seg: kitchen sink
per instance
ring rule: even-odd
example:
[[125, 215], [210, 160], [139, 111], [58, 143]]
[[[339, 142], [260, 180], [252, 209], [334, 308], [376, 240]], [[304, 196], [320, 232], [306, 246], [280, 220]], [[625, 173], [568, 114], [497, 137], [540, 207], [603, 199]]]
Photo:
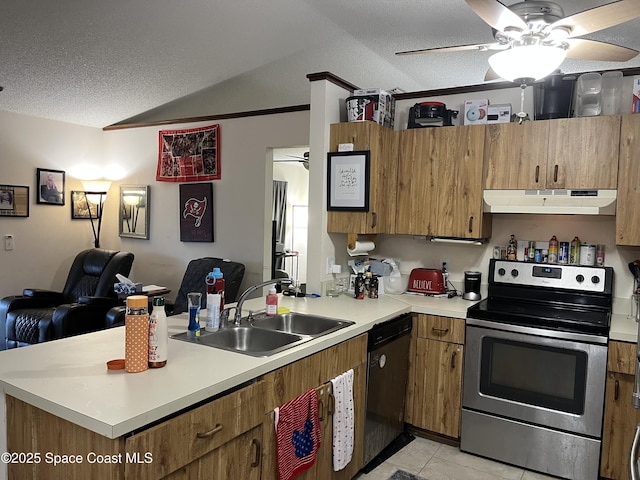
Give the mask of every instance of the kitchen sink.
[[252, 324], [254, 328], [262, 330], [284, 332], [291, 334], [302, 335], [316, 337], [330, 333], [354, 324], [354, 322], [298, 313], [289, 313], [272, 316], [263, 316], [253, 319]]
[[171, 338], [245, 354], [258, 357], [269, 356], [310, 340], [312, 338], [279, 331], [242, 326], [225, 328], [214, 332], [204, 332], [198, 337], [188, 337], [186, 332], [174, 335]]

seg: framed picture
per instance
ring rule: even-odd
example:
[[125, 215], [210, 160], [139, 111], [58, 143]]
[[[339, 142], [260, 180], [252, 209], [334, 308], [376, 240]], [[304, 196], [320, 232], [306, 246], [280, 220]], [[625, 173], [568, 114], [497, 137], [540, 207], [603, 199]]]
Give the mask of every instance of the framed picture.
[[85, 192], [81, 191], [71, 191], [71, 218], [74, 219], [91, 219], [89, 218], [97, 219], [97, 205], [87, 201]]
[[369, 208], [370, 166], [370, 151], [349, 151], [347, 152], [329, 152], [327, 167], [327, 210], [348, 211], [358, 211], [367, 212]]
[[180, 184], [180, 241], [187, 242], [214, 242], [213, 221], [213, 188], [212, 183], [196, 183], [192, 184]]
[[29, 186], [0, 185], [0, 216], [23, 217], [29, 217]]
[[38, 168], [36, 176], [37, 190], [37, 203], [40, 204], [65, 205], [65, 200], [64, 190], [65, 186], [65, 171], [51, 170]]

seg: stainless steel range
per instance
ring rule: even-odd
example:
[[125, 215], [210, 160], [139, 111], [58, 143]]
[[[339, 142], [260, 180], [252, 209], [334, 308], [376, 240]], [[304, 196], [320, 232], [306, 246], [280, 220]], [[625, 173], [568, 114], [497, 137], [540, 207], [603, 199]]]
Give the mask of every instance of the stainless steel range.
[[607, 347], [612, 305], [613, 271], [612, 267], [595, 267], [528, 263], [511, 261], [490, 260], [488, 298], [469, 308], [467, 312], [461, 436], [461, 450], [567, 479], [598, 480], [606, 374]]

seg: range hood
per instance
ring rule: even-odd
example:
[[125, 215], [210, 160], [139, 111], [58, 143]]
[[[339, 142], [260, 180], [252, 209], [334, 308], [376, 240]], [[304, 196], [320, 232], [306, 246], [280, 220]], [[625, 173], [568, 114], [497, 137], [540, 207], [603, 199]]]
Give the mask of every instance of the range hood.
[[562, 189], [560, 190], [484, 190], [483, 196], [484, 202], [484, 211], [491, 213], [518, 213], [541, 214], [572, 214], [595, 215], [615, 215], [617, 190], [574, 190]]

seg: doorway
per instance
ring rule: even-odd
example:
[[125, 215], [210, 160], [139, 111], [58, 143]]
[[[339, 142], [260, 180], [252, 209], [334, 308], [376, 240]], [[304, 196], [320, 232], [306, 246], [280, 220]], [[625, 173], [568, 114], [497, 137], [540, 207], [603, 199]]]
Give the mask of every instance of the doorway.
[[273, 182], [286, 182], [286, 198], [285, 202], [282, 228], [275, 226], [276, 232], [282, 229], [283, 235], [272, 237], [272, 270], [274, 274], [279, 270], [300, 284], [307, 282], [307, 218], [309, 183], [308, 158], [309, 146], [300, 146], [298, 147], [274, 148], [272, 152], [273, 166]]

